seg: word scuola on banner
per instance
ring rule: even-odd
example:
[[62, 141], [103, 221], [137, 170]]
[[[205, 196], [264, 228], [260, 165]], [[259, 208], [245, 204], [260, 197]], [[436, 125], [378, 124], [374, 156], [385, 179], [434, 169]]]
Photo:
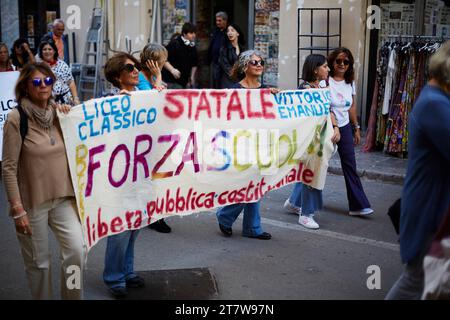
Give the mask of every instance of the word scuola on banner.
[[236, 203], [258, 201], [268, 192], [296, 182], [301, 182], [323, 190], [329, 161], [333, 151], [330, 111], [330, 92], [326, 89], [283, 91], [273, 95], [267, 90], [225, 90], [194, 90], [138, 91], [131, 94], [91, 100], [72, 109], [68, 115], [59, 115], [66, 145], [72, 181], [75, 190], [78, 208], [89, 248], [93, 246], [102, 238], [125, 231], [144, 227], [160, 219], [175, 215], [186, 215]]

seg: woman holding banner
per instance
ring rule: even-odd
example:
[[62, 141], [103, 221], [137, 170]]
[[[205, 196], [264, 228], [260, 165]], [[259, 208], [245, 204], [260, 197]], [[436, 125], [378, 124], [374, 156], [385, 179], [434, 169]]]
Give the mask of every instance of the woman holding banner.
[[[244, 210], [243, 226], [242, 235], [246, 237], [267, 240], [271, 239], [271, 234], [263, 231], [261, 226], [260, 209], [260, 201], [252, 203], [242, 203], [230, 205], [220, 208], [216, 213], [220, 229], [223, 234], [228, 237], [232, 235], [232, 226], [240, 213]], [[264, 61], [260, 52], [253, 50], [249, 50], [241, 53], [238, 60], [233, 67], [231, 74], [233, 79], [237, 80], [242, 79], [241, 81], [232, 85], [231, 88], [244, 89], [259, 89], [266, 88], [259, 82], [264, 70]], [[278, 89], [272, 88], [271, 93], [278, 93]]]
[[[126, 288], [137, 288], [145, 286], [144, 279], [134, 274], [134, 247], [136, 239], [140, 230], [129, 230], [115, 235], [109, 236], [107, 240], [107, 246], [105, 254], [105, 264], [103, 278], [105, 283], [114, 297], [119, 298], [124, 298], [128, 293]], [[125, 53], [118, 53], [107, 61], [105, 68], [105, 76], [107, 80], [120, 90], [120, 94], [129, 94], [137, 89], [139, 78], [140, 64], [138, 60], [129, 54]]]
[[[288, 211], [299, 215], [299, 224], [309, 229], [319, 229], [319, 225], [314, 219], [314, 214], [322, 209], [323, 204], [322, 197], [322, 191], [303, 184], [304, 183], [296, 183], [293, 191], [291, 195], [286, 201], [283, 207]], [[300, 90], [326, 88], [327, 86], [325, 81], [328, 77], [329, 69], [327, 61], [325, 57], [319, 54], [312, 54], [307, 56], [302, 69], [302, 80], [303, 80], [298, 89]], [[334, 114], [331, 112], [331, 117], [333, 125], [333, 129], [334, 133], [332, 137], [332, 142], [337, 143], [340, 139], [340, 134]]]
[[341, 135], [341, 139], [338, 143], [338, 151], [345, 180], [349, 205], [349, 214], [352, 216], [366, 216], [373, 213], [356, 170], [356, 164], [354, 146], [359, 144], [361, 139], [360, 130], [357, 117], [354, 77], [354, 59], [352, 54], [348, 48], [338, 48], [331, 53], [328, 58], [328, 64], [331, 68], [329, 81], [329, 85], [331, 96], [331, 111], [335, 114]]
[[[62, 262], [61, 269], [61, 299], [82, 299], [83, 271], [86, 258], [86, 248], [81, 223], [78, 215], [61, 128], [56, 114], [52, 97], [52, 89], [55, 77], [50, 68], [44, 63], [32, 63], [25, 66], [22, 70], [15, 89], [18, 107], [10, 112], [4, 127], [3, 146], [3, 166], [2, 170], [7, 197], [10, 205], [10, 214], [15, 224], [16, 232], [22, 251], [28, 282], [34, 299], [52, 299], [51, 267], [48, 232], [50, 227], [60, 245]], [[74, 270], [75, 265], [80, 277], [75, 286], [69, 288]], [[69, 106], [59, 106], [60, 111], [68, 112]]]

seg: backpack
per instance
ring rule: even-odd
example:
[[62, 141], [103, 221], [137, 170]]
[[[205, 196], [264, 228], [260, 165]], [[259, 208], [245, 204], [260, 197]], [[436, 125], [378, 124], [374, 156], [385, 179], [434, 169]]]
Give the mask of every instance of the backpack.
[[20, 116], [20, 133], [22, 140], [22, 145], [28, 132], [28, 117], [23, 108], [19, 105], [16, 106], [18, 107], [16, 107], [19, 112]]

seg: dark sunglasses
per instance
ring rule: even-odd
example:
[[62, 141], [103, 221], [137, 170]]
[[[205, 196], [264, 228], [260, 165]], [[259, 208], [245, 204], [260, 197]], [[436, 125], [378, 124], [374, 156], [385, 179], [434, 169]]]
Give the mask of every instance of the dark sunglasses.
[[137, 65], [129, 64], [127, 64], [123, 66], [122, 70], [124, 70], [130, 73], [134, 71], [135, 67], [138, 71], [141, 71], [141, 66]]
[[42, 79], [40, 78], [35, 78], [31, 80], [34, 87], [40, 87], [44, 82], [45, 86], [51, 86], [54, 82], [53, 78], [51, 77], [47, 77]]
[[264, 66], [265, 64], [264, 60], [250, 60], [249, 63], [250, 64], [253, 66], [255, 66], [255, 67], [259, 65], [260, 66]]
[[343, 65], [348, 66], [350, 63], [351, 62], [347, 59], [336, 59], [335, 61], [337, 65], [345, 64]]

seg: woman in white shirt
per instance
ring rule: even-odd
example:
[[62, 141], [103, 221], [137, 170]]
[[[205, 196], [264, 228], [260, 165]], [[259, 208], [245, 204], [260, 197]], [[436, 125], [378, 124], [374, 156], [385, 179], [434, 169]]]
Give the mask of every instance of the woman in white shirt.
[[338, 151], [345, 180], [349, 205], [349, 215], [365, 216], [373, 213], [356, 170], [356, 164], [354, 146], [359, 144], [361, 140], [360, 127], [358, 123], [356, 106], [354, 76], [354, 59], [352, 54], [348, 48], [338, 48], [331, 53], [328, 58], [328, 64], [330, 68], [329, 88], [331, 93], [331, 109], [336, 117], [341, 137], [338, 143]]

